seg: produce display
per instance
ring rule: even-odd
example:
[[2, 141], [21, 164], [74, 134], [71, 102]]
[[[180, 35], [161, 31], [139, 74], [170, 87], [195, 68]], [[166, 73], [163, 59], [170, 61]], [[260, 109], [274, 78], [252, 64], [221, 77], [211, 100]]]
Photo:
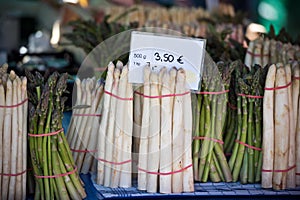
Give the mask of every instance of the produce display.
[[3, 65], [0, 69], [0, 194], [0, 199], [25, 199], [26, 197], [27, 148], [27, 108], [28, 104], [27, 97], [27, 81], [26, 77], [20, 77], [16, 75], [14, 71], [7, 72], [8, 65]]
[[173, 68], [169, 70], [162, 68], [159, 72], [151, 71], [150, 67], [144, 67], [144, 85], [141, 92], [135, 92], [143, 98], [141, 116], [141, 126], [139, 146], [139, 153], [137, 165], [138, 171], [138, 189], [152, 193], [157, 192], [163, 193], [194, 192], [191, 146], [192, 140], [192, 112], [190, 92], [186, 88], [186, 75], [183, 69], [178, 69]]
[[59, 74], [55, 72], [48, 77], [44, 77], [39, 73], [37, 72], [33, 74], [26, 70], [26, 76], [28, 80], [28, 94], [29, 102], [28, 106], [29, 118], [28, 132], [29, 141], [30, 157], [32, 164], [35, 180], [35, 199], [82, 199], [86, 197], [86, 194], [79, 176], [66, 139], [64, 134], [64, 130], [62, 127], [62, 121], [66, 98], [64, 94], [66, 91], [68, 74]]
[[[290, 64], [285, 64], [279, 63], [271, 65], [266, 78], [265, 95], [263, 102], [263, 154], [262, 177], [262, 188], [272, 188], [278, 190], [289, 188], [295, 188], [296, 184], [299, 185], [299, 167], [297, 163], [299, 163], [299, 83], [299, 63], [295, 61]], [[297, 176], [297, 184], [296, 182], [296, 175]]]
[[99, 127], [101, 118], [102, 108], [102, 97], [104, 93], [104, 87], [103, 82], [94, 78], [89, 78], [81, 80], [77, 78], [75, 81], [76, 87], [76, 100], [67, 134], [67, 140], [70, 146], [74, 160], [79, 172], [86, 174], [92, 171], [96, 171], [96, 161], [94, 157], [97, 151], [97, 146]]
[[132, 84], [128, 82], [128, 66], [119, 61], [115, 65], [111, 62], [108, 66], [104, 89], [103, 100], [103, 105], [97, 143], [97, 158], [98, 162], [97, 171], [97, 183], [109, 187], [131, 187], [132, 183], [132, 144], [133, 122], [133, 89]]

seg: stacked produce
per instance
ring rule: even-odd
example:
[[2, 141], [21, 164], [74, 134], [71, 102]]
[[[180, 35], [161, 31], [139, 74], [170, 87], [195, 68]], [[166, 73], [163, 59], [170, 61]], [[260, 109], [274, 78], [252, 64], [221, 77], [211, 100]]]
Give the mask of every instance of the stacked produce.
[[103, 83], [99, 80], [94, 79], [96, 78], [88, 78], [83, 80], [77, 79], [75, 80], [76, 88], [76, 100], [67, 134], [67, 141], [69, 142], [72, 153], [74, 160], [79, 172], [86, 174], [91, 171], [95, 171], [96, 161], [94, 157], [97, 151], [98, 134], [102, 110], [101, 101], [103, 94]]
[[38, 71], [34, 75], [26, 70], [26, 75], [28, 80], [29, 114], [29, 141], [30, 155], [36, 184], [35, 195], [35, 199], [51, 199], [55, 198], [60, 199], [82, 199], [86, 197], [86, 194], [78, 175], [76, 167], [70, 151], [69, 146], [65, 137], [62, 125], [64, 106], [66, 99], [63, 95], [66, 91], [68, 74], [62, 74], [54, 73], [45, 79]]
[[0, 193], [0, 199], [26, 199], [26, 191], [27, 153], [27, 107], [28, 103], [27, 98], [27, 81], [26, 77], [20, 77], [16, 75], [14, 71], [10, 71], [9, 75], [7, 72], [8, 65], [3, 65], [0, 69]]
[[203, 72], [201, 92], [198, 92], [196, 106], [194, 134], [193, 151], [193, 156], [194, 178], [196, 181], [207, 182], [209, 178], [211, 182], [216, 182], [224, 181], [228, 182], [232, 181], [231, 173], [223, 149], [223, 136], [222, 132], [225, 124], [227, 104], [228, 100], [228, 90], [232, 72], [236, 65], [236, 62], [230, 65], [220, 62], [218, 66], [212, 65], [206, 65]]
[[267, 68], [264, 69], [257, 65], [252, 67], [251, 71], [241, 63], [240, 63], [235, 70], [235, 90], [237, 98], [236, 100], [237, 104], [237, 133], [235, 138], [234, 136], [234, 145], [232, 150], [232, 154], [229, 160], [229, 165], [232, 173], [233, 181], [235, 182], [239, 180], [242, 184], [249, 183], [260, 182], [261, 178], [262, 152], [261, 154], [262, 140], [262, 102], [264, 89], [265, 76]]
[[263, 38], [261, 37], [253, 41], [250, 41], [248, 47], [245, 57], [245, 65], [251, 67], [257, 64], [264, 67], [268, 64], [272, 64], [281, 63], [286, 64], [290, 62], [295, 60], [300, 61], [300, 50], [298, 45], [291, 43], [291, 40], [287, 33], [282, 29], [280, 33], [276, 37], [271, 28], [270, 34], [266, 36], [268, 37]]
[[[267, 75], [265, 89], [265, 94], [263, 104], [263, 154], [262, 177], [262, 188], [272, 188], [278, 190], [296, 187], [296, 177], [299, 173], [299, 165], [296, 170], [296, 164], [299, 163], [299, 108], [299, 63], [296, 61], [291, 64], [285, 64], [279, 63], [271, 65]], [[297, 184], [299, 184], [299, 179], [297, 176]]]
[[132, 149], [133, 115], [133, 91], [132, 84], [128, 82], [128, 66], [118, 61], [116, 66], [112, 63], [109, 64], [104, 88], [103, 103], [102, 115], [98, 135], [98, 153], [97, 157], [98, 161], [98, 166], [97, 183], [105, 186], [114, 187], [131, 187], [132, 165]]
[[186, 77], [184, 69], [177, 70], [173, 68], [169, 70], [163, 68], [158, 72], [151, 71], [149, 67], [144, 67], [144, 83], [143, 92], [135, 92], [143, 98], [142, 111], [139, 153], [138, 165], [138, 189], [153, 193], [157, 191], [161, 193], [184, 192], [190, 192], [194, 191], [192, 161], [191, 153], [192, 133], [192, 112], [190, 92], [186, 88]]

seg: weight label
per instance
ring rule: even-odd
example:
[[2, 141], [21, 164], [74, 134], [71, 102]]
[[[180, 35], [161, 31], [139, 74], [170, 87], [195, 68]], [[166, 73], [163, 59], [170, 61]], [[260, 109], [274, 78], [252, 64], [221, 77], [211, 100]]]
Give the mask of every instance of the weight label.
[[177, 37], [170, 35], [160, 35], [149, 33], [139, 32], [133, 31], [131, 36], [131, 40], [129, 60], [129, 81], [132, 83], [143, 83], [143, 69], [146, 65], [150, 65], [151, 71], [159, 71], [163, 67], [171, 68], [176, 67], [177, 69], [181, 68], [185, 69], [186, 73], [187, 87], [193, 90], [198, 90], [199, 84], [201, 77], [202, 68], [205, 52], [205, 40], [196, 39], [192, 38], [181, 37]]

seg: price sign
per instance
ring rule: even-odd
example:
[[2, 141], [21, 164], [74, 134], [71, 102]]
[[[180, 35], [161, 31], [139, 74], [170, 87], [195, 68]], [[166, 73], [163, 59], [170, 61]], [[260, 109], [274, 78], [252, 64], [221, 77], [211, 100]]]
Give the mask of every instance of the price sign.
[[187, 87], [193, 90], [198, 90], [200, 80], [201, 76], [202, 68], [205, 52], [205, 40], [192, 38], [182, 37], [177, 37], [170, 35], [160, 35], [149, 33], [133, 31], [131, 37], [130, 51], [129, 60], [129, 81], [132, 83], [143, 83], [143, 68], [149, 64], [153, 71], [159, 71], [163, 67], [171, 68], [176, 67], [177, 69], [182, 68], [186, 70]]

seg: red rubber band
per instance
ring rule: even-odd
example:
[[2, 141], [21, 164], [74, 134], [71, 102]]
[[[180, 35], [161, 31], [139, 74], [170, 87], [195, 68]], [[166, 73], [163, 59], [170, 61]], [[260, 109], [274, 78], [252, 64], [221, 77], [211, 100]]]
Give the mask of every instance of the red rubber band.
[[207, 137], [197, 136], [198, 137], [193, 137], [193, 140], [210, 140], [214, 142], [221, 143], [219, 144], [223, 144], [225, 143], [221, 140], [215, 138], [211, 138]]
[[82, 150], [74, 149], [70, 148], [70, 149], [72, 152], [85, 153], [93, 153], [97, 152], [96, 148], [95, 150], [89, 150], [85, 149], [87, 150]]
[[15, 174], [12, 174], [0, 173], [0, 176], [8, 176], [12, 177], [21, 175], [25, 174], [28, 170], [27, 169], [23, 171]]
[[77, 171], [77, 167], [75, 167], [72, 171], [62, 174], [53, 175], [45, 176], [37, 175], [33, 175], [37, 178], [55, 178], [62, 177], [73, 174], [74, 173]]
[[[292, 166], [287, 169], [281, 170], [270, 170], [262, 169], [262, 172], [287, 172], [297, 167], [296, 166], [296, 165]], [[297, 176], [297, 173], [296, 174]]]
[[104, 93], [105, 93], [120, 100], [133, 100], [133, 98], [126, 98], [120, 97], [110, 92], [105, 90]]
[[262, 96], [251, 95], [241, 94], [240, 93], [236, 95], [240, 96], [250, 98], [260, 99], [264, 97]]
[[296, 175], [300, 175], [300, 173], [296, 173]]
[[196, 92], [196, 94], [210, 94], [215, 95], [227, 93], [229, 92], [229, 90], [225, 90], [223, 91], [214, 92], [204, 91], [200, 92]]
[[131, 162], [131, 160], [127, 160], [122, 162], [118, 162], [108, 161], [104, 159], [98, 158], [97, 159], [97, 160], [107, 163], [114, 165], [121, 165]]
[[144, 169], [142, 169], [138, 167], [138, 170], [145, 172], [149, 174], [160, 175], [170, 175], [182, 172], [187, 169], [193, 166], [192, 165], [192, 164], [189, 165], [179, 170], [174, 171], [170, 172], [156, 172], [148, 171]]
[[230, 108], [234, 110], [238, 109], [237, 108], [237, 107], [233, 105], [229, 102], [227, 103]]
[[102, 115], [100, 114], [73, 114], [73, 116], [92, 116], [99, 117]]
[[275, 90], [284, 89], [288, 87], [293, 83], [291, 82], [290, 81], [287, 85], [275, 87], [276, 88], [265, 88], [265, 90]]
[[247, 50], [247, 53], [255, 57], [259, 57], [264, 56], [262, 57], [269, 56], [269, 54], [261, 54], [263, 55], [253, 53]]
[[0, 105], [0, 108], [14, 108], [22, 105], [29, 100], [28, 99], [27, 97], [26, 99], [25, 99], [21, 102], [17, 104], [13, 105]]
[[51, 136], [56, 135], [63, 131], [63, 128], [61, 128], [61, 129], [55, 132], [46, 133], [40, 134], [36, 134], [28, 133], [28, 136], [33, 137], [38, 137]]
[[294, 75], [293, 80], [300, 80], [300, 77], [295, 77]]
[[145, 98], [158, 98], [171, 97], [182, 96], [186, 95], [190, 93], [190, 91], [185, 92], [180, 94], [170, 94], [162, 95], [154, 96], [146, 95], [137, 91], [135, 91], [135, 93], [144, 97]]
[[241, 141], [237, 140], [234, 141], [242, 145], [254, 150], [261, 151], [262, 149], [258, 147], [252, 146]]

